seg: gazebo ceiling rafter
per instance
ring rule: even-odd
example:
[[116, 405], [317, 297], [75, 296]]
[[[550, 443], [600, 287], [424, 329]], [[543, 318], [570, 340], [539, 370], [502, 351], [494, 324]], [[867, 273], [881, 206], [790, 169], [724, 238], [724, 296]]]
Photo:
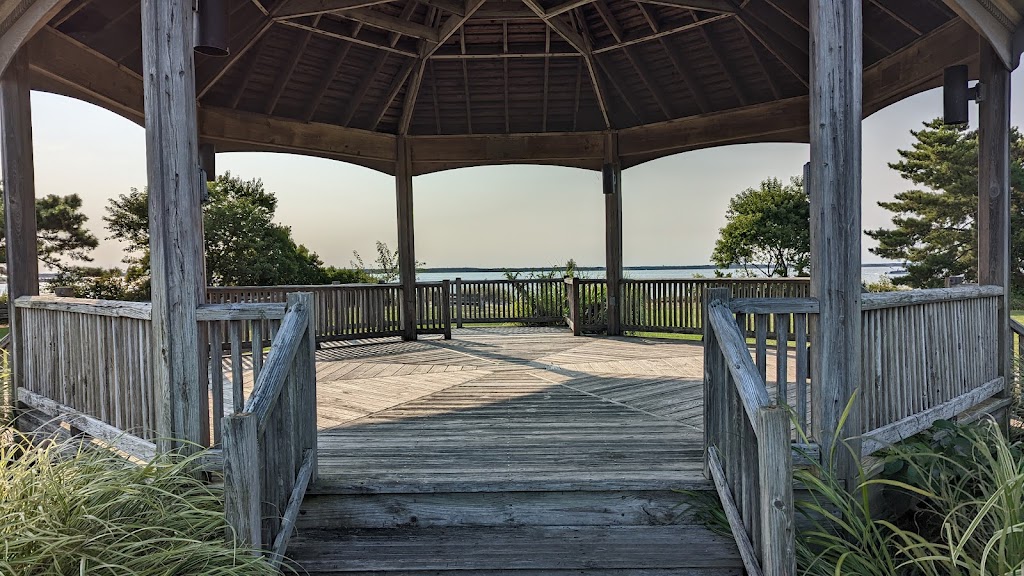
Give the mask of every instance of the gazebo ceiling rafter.
[[[572, 139], [569, 134], [618, 134], [624, 167], [678, 151], [736, 142], [806, 140], [809, 23], [805, 2], [795, 0], [376, 0], [228, 0], [230, 19], [229, 55], [221, 58], [196, 55], [197, 98], [203, 122], [202, 137], [222, 150], [282, 150], [342, 159], [392, 173], [393, 156], [359, 150], [394, 146], [394, 136], [406, 136], [414, 173], [489, 163], [532, 162], [598, 168], [605, 161], [603, 153], [584, 151], [574, 156], [550, 144], [560, 138], [571, 144], [590, 146], [588, 138]], [[946, 61], [919, 52], [925, 48], [942, 55], [935, 38], [976, 43], [976, 35], [943, 0], [864, 0], [865, 103], [885, 102], [938, 84]], [[41, 37], [51, 46], [89, 55], [85, 60], [113, 83], [108, 90], [86, 77], [72, 83], [48, 66], [32, 64], [39, 87], [93, 101], [140, 122], [142, 110], [118, 95], [141, 73], [136, 0], [70, 0], [52, 19]], [[341, 147], [316, 138], [354, 138], [354, 142]], [[35, 50], [49, 58], [67, 58], [61, 52]], [[479, 148], [471, 150], [457, 143], [459, 137]], [[285, 134], [268, 133], [271, 125]]]

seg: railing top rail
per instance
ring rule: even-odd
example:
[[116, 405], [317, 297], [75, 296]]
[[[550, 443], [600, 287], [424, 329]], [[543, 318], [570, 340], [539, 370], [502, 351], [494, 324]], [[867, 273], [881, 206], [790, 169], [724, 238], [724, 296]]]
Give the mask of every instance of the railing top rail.
[[541, 283], [560, 283], [564, 281], [564, 277], [560, 277], [556, 278], [542, 278], [524, 279], [520, 278], [514, 279], [457, 279], [463, 284], [518, 284]]
[[33, 309], [59, 311], [88, 315], [131, 318], [142, 320], [152, 320], [151, 302], [136, 302], [59, 297], [48, 296], [23, 296], [16, 299], [15, 306], [21, 309]]
[[801, 314], [815, 314], [819, 312], [819, 301], [815, 298], [736, 298], [729, 301], [730, 308], [734, 313], [757, 314], [774, 314], [778, 313]]
[[862, 310], [872, 310], [922, 304], [975, 299], [1002, 296], [1005, 290], [1000, 286], [980, 285], [962, 285], [957, 287], [945, 288], [923, 289], [875, 293], [867, 293], [862, 295]]
[[327, 291], [336, 289], [351, 288], [369, 288], [392, 287], [400, 287], [401, 285], [397, 283], [347, 283], [343, 284], [290, 285], [262, 286], [207, 286], [208, 292], [225, 292], [229, 293], [240, 292], [292, 292], [315, 291]]
[[761, 409], [771, 405], [765, 382], [760, 378], [758, 370], [752, 359], [744, 338], [741, 334], [732, 313], [731, 309], [720, 301], [716, 300], [708, 306], [708, 317], [729, 370], [735, 384], [751, 426], [756, 432], [759, 428]]
[[1011, 330], [1019, 335], [1024, 336], [1024, 325], [1017, 321], [1012, 318], [1011, 317], [1010, 321], [1010, 326]]
[[282, 303], [231, 303], [227, 304], [209, 304], [201, 305], [197, 310], [197, 321], [244, 320], [279, 320], [284, 318], [286, 311], [286, 304]]
[[808, 277], [766, 277], [762, 278], [689, 278], [635, 279], [625, 278], [622, 282], [635, 283], [653, 283], [676, 282], [709, 283], [721, 284], [738, 283], [807, 283], [811, 279]]

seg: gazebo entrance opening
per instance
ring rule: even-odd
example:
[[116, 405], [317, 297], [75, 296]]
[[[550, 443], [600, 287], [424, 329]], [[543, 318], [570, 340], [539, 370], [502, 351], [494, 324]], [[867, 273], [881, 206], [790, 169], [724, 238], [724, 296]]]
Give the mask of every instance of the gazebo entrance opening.
[[[287, 551], [303, 510], [329, 537], [297, 536], [295, 549], [323, 572], [478, 570], [630, 570], [795, 573], [792, 467], [841, 439], [853, 448], [824, 463], [850, 484], [859, 458], [956, 413], [1005, 408], [1012, 383], [1009, 317], [1009, 71], [1017, 65], [1023, 6], [1015, 0], [891, 1], [734, 2], [726, 0], [495, 1], [199, 0], [231, 22], [224, 46], [196, 45], [193, 0], [0, 0], [0, 92], [13, 367], [11, 407], [30, 429], [52, 416], [145, 459], [157, 451], [206, 449], [203, 467], [224, 478], [226, 513], [238, 537], [273, 554]], [[703, 435], [679, 439], [657, 433], [683, 425], [656, 403], [637, 411], [636, 398], [579, 365], [632, 354], [620, 339], [575, 339], [566, 331], [545, 340], [511, 332], [414, 343], [418, 331], [450, 331], [452, 285], [415, 283], [412, 176], [462, 166], [532, 162], [602, 170], [606, 203], [606, 284], [558, 283], [574, 332], [602, 321], [613, 335], [634, 324], [636, 309], [673, 309], [675, 302], [622, 279], [621, 169], [680, 151], [754, 141], [810, 141], [812, 265], [807, 295], [738, 294], [713, 288], [698, 296], [702, 344], [700, 393]], [[402, 285], [335, 289], [326, 300], [296, 289], [279, 301], [208, 303], [201, 245], [200, 189], [217, 151], [282, 150], [354, 162], [395, 175]], [[940, 84], [944, 68], [963, 63], [980, 82], [979, 285], [876, 296], [860, 294], [861, 118], [887, 104]], [[146, 126], [150, 208], [153, 301], [145, 304], [38, 297], [30, 95], [34, 87], [100, 104]], [[373, 429], [394, 432], [395, 467], [422, 461], [402, 460], [402, 445], [424, 439], [422, 454], [449, 469], [448, 482], [403, 501], [336, 493], [319, 462], [375, 463], [380, 457], [360, 452], [359, 435], [333, 445], [317, 434], [318, 367], [317, 354], [342, 354], [333, 370], [386, 370], [343, 358], [373, 347], [344, 346], [316, 351], [317, 336], [355, 325], [349, 336], [401, 332], [397, 356], [451, 355], [487, 374], [465, 382], [421, 379], [420, 392], [439, 386], [444, 435], [428, 433], [436, 416], [417, 414], [418, 432], [403, 437], [384, 409]], [[549, 463], [602, 464], [547, 448], [552, 436], [494, 434], [533, 414], [547, 431], [598, 420], [582, 443], [629, 442], [634, 450], [622, 458], [648, 457], [640, 487], [613, 469], [574, 494], [572, 474], [533, 474], [528, 486], [510, 459], [505, 474], [487, 479], [491, 493], [456, 487], [464, 473], [446, 451], [506, 439]], [[697, 531], [640, 523], [629, 502], [651, 500], [696, 461], [728, 512], [735, 547]], [[393, 522], [377, 513], [410, 503], [439, 512], [439, 524], [418, 529], [419, 512], [384, 533], [345, 523]], [[610, 498], [623, 503], [626, 525], [585, 511], [605, 508]], [[416, 484], [418, 468], [412, 467], [372, 485]], [[795, 446], [790, 410], [808, 427], [809, 445]], [[493, 388], [503, 388], [505, 400], [465, 404]], [[492, 522], [489, 530], [463, 529], [482, 514]], [[629, 435], [638, 413], [649, 419], [642, 434]], [[454, 567], [437, 562], [437, 555], [460, 559]], [[428, 375], [438, 364], [414, 364]], [[683, 458], [670, 443], [694, 451]], [[519, 523], [501, 523], [510, 509]], [[661, 345], [641, 346], [655, 356]]]

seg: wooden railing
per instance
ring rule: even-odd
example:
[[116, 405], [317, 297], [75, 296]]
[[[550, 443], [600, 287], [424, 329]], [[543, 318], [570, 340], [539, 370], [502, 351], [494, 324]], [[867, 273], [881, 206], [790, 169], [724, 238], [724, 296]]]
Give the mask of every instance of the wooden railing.
[[[662, 280], [623, 280], [621, 292], [622, 329], [626, 331], [643, 331], [699, 334], [703, 332], [703, 298], [706, 289], [719, 288], [728, 288], [731, 298], [809, 298], [809, 280], [805, 278], [784, 279], [780, 278], [754, 278], [750, 279], [684, 279]], [[748, 335], [752, 335], [755, 329], [752, 317], [745, 326]], [[768, 330], [775, 331], [774, 324], [769, 323]]]
[[452, 303], [454, 318], [457, 327], [462, 327], [467, 323], [474, 324], [497, 323], [553, 324], [561, 323], [565, 314], [566, 298], [564, 279], [480, 280], [464, 280], [457, 277], [452, 284]]
[[[739, 327], [752, 326], [752, 336], [754, 340], [752, 355], [758, 376], [777, 403], [791, 406], [794, 419], [793, 441], [798, 441], [801, 437], [795, 426], [801, 430], [808, 431], [811, 418], [809, 380], [810, 364], [809, 341], [809, 317], [819, 311], [817, 301], [810, 298], [738, 298], [727, 301]], [[774, 364], [774, 374], [768, 370], [770, 358]], [[725, 301], [724, 296], [727, 292], [721, 292], [720, 300]]]
[[151, 456], [160, 412], [159, 400], [150, 371], [151, 339], [151, 308], [149, 303], [127, 302], [34, 296], [18, 298], [15, 303], [17, 371], [14, 382], [17, 400], [52, 418], [64, 421], [76, 428], [99, 438], [115, 440], [140, 457]]
[[[287, 296], [287, 306], [270, 350], [255, 379], [254, 388], [239, 410], [237, 401], [222, 422], [222, 440], [226, 518], [239, 542], [267, 550], [271, 562], [279, 563], [284, 554], [307, 487], [316, 477], [317, 465], [314, 307], [312, 295], [292, 293]], [[232, 322], [251, 319], [232, 311], [220, 315], [214, 314], [209, 320]]]
[[[360, 283], [306, 286], [238, 287], [207, 287], [207, 300], [211, 303], [283, 303], [290, 293], [307, 292], [313, 295], [313, 309], [315, 313], [315, 330], [317, 342], [337, 341], [403, 335], [402, 288], [399, 284], [379, 284]], [[446, 282], [417, 283], [417, 334], [450, 334], [451, 303], [440, 295], [451, 291]], [[248, 342], [247, 333], [243, 333], [243, 341]]]
[[608, 304], [607, 299], [607, 281], [600, 279], [565, 278], [564, 282], [567, 296], [566, 316], [565, 321], [576, 336], [586, 332], [599, 332], [607, 329]]
[[862, 454], [867, 455], [926, 429], [939, 419], [948, 419], [978, 406], [1005, 390], [1004, 378], [999, 373], [998, 352], [1000, 303], [1004, 290], [996, 286], [964, 285], [953, 288], [903, 291], [863, 295], [862, 364], [864, 382], [862, 404], [866, 434], [862, 438]]
[[[705, 367], [705, 423], [706, 467], [714, 482], [748, 574], [783, 576], [796, 574], [793, 492], [792, 488], [793, 446], [791, 439], [790, 409], [786, 405], [785, 394], [779, 394], [772, 400], [761, 368], [755, 364], [729, 301], [728, 289], [708, 290], [704, 315], [707, 320], [704, 331]], [[766, 310], [785, 315], [773, 302], [771, 307], [756, 307], [744, 304], [740, 307], [761, 315]]]

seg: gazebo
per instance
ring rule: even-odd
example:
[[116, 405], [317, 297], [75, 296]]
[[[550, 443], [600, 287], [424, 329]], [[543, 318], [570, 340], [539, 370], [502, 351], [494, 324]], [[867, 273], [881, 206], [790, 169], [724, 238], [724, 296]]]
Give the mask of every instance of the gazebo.
[[[38, 294], [30, 90], [52, 92], [91, 102], [146, 126], [152, 257], [152, 347], [144, 348], [162, 406], [155, 416], [161, 438], [203, 439], [204, 364], [200, 358], [207, 336], [196, 323], [213, 320], [267, 318], [235, 309], [206, 307], [200, 212], [202, 183], [214, 175], [216, 152], [261, 151], [313, 155], [357, 164], [395, 176], [404, 318], [416, 317], [413, 176], [437, 171], [494, 164], [548, 164], [602, 171], [606, 213], [608, 334], [621, 332], [622, 240], [621, 170], [671, 154], [722, 145], [757, 142], [810, 142], [808, 182], [812, 205], [812, 279], [809, 299], [739, 305], [738, 314], [809, 314], [815, 441], [828, 446], [843, 409], [871, 366], [862, 358], [861, 239], [861, 119], [885, 106], [943, 83], [945, 69], [963, 64], [980, 83], [979, 282], [978, 298], [990, 298], [999, 311], [993, 333], [1000, 386], [1009, 386], [1009, 74], [1018, 64], [1024, 1], [1015, 0], [185, 0], [1, 0], [0, 7], [0, 92], [10, 301]], [[724, 382], [736, 382], [754, 431], [772, 419], [760, 417], [741, 358], [719, 324], [705, 339], [712, 353], [731, 357]], [[783, 550], [787, 528], [773, 545], [767, 535], [756, 556], [772, 575], [793, 558]], [[13, 313], [15, 383], [27, 364], [18, 315]], [[257, 436], [225, 426], [225, 462], [233, 433], [255, 446]], [[865, 430], [855, 411], [845, 429], [854, 437]], [[935, 293], [913, 302], [947, 302], [956, 297]], [[837, 460], [840, 475], [851, 477], [852, 458]], [[416, 324], [405, 321], [404, 336], [415, 340]], [[305, 310], [300, 297], [288, 309]], [[770, 504], [760, 522], [772, 522]], [[263, 312], [281, 320], [284, 311]]]

